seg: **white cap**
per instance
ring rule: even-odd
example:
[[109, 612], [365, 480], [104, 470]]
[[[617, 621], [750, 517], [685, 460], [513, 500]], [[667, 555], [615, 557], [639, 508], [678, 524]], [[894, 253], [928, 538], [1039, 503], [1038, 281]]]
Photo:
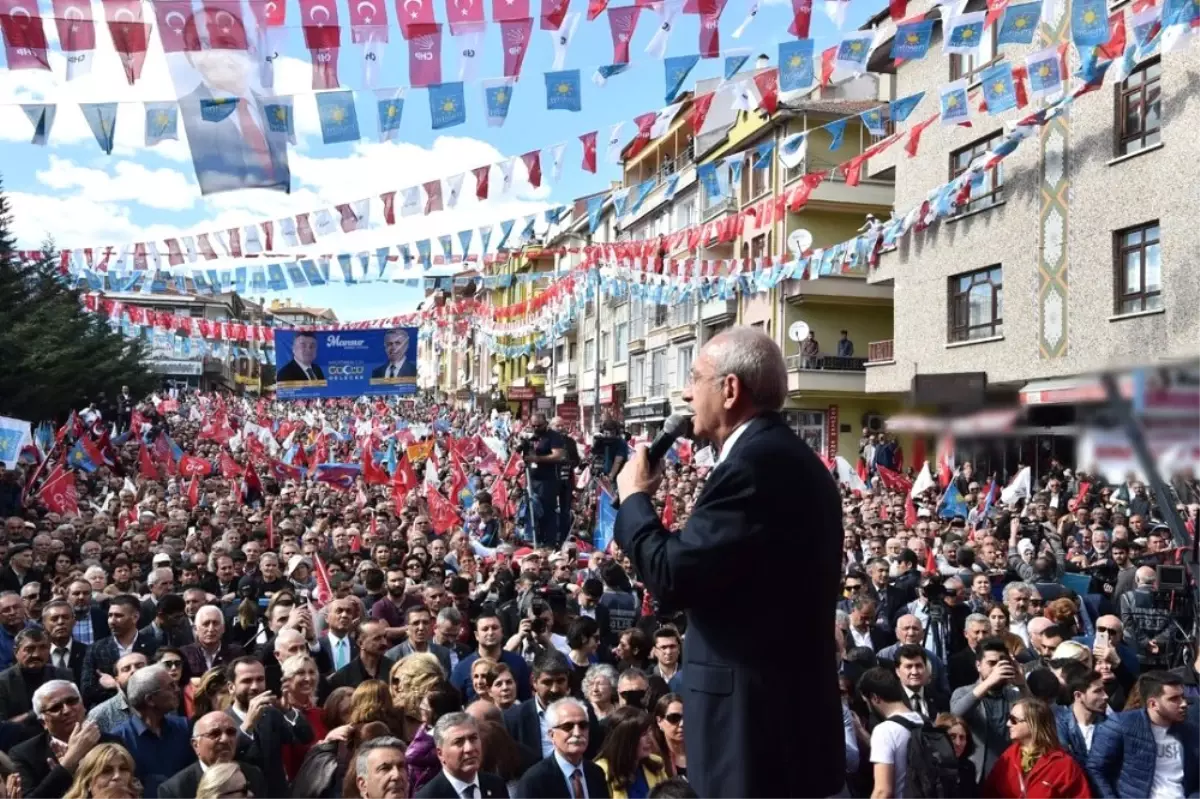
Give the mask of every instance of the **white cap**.
[[287, 571], [287, 576], [290, 577], [297, 568], [302, 565], [307, 566], [311, 572], [312, 564], [308, 558], [301, 555], [294, 555], [288, 560]]
[[153, 557], [152, 564], [155, 566], [164, 565], [169, 566], [173, 563], [171, 557], [167, 552], [160, 552]]

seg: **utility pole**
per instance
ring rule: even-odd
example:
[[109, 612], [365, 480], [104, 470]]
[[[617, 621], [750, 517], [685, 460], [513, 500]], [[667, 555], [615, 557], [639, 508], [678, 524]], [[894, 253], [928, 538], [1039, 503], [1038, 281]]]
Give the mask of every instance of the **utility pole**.
[[[594, 270], [595, 294], [594, 299], [594, 351], [593, 368], [594, 372], [593, 387], [593, 433], [598, 432], [600, 427], [600, 320], [601, 290], [599, 261]], [[586, 239], [586, 246], [591, 247], [592, 239], [590, 232]]]

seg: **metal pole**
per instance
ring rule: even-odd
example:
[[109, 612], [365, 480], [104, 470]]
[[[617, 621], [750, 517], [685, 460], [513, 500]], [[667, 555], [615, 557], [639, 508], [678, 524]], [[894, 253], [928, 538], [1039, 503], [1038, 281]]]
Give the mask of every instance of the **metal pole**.
[[[598, 432], [599, 428], [600, 408], [600, 316], [601, 294], [599, 267], [598, 264], [594, 271], [595, 281], [594, 320], [594, 356], [593, 367], [594, 371], [593, 388], [593, 415], [592, 422], [593, 432]], [[591, 234], [587, 238], [587, 245], [591, 246]]]

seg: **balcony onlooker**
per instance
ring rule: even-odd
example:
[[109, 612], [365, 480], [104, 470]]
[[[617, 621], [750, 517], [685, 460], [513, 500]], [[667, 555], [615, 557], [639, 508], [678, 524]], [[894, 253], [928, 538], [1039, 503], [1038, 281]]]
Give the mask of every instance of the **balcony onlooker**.
[[841, 338], [838, 342], [837, 347], [837, 356], [843, 358], [854, 357], [854, 343], [849, 339], [847, 330], [841, 330]]
[[820, 351], [820, 347], [819, 343], [815, 337], [815, 332], [810, 331], [808, 335], [801, 343], [800, 350], [802, 368], [808, 369], [817, 368]]

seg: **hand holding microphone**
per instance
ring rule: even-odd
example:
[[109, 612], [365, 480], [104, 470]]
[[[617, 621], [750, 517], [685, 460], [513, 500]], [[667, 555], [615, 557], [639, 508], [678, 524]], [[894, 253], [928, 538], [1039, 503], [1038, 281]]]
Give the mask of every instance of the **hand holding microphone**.
[[667, 419], [662, 429], [649, 446], [640, 444], [633, 456], [623, 467], [617, 478], [618, 497], [613, 504], [619, 507], [619, 502], [632, 494], [641, 493], [654, 494], [662, 477], [662, 459], [680, 437], [685, 437], [690, 434], [692, 415], [688, 413], [676, 413]]

